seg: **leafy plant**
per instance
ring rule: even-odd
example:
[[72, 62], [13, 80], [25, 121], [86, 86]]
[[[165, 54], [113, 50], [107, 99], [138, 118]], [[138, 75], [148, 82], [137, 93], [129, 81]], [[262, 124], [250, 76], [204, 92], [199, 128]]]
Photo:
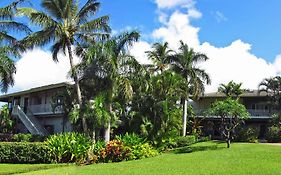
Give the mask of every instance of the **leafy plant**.
[[130, 147], [144, 143], [145, 140], [136, 134], [134, 133], [130, 134], [126, 133], [127, 134], [123, 135], [116, 136], [116, 139], [121, 141], [125, 144], [123, 145]]
[[130, 155], [131, 149], [128, 147], [124, 146], [123, 142], [119, 140], [111, 140], [113, 141], [109, 141], [106, 145], [104, 149], [103, 147], [100, 151], [100, 155], [99, 156], [100, 160], [98, 161], [105, 162], [119, 162], [128, 159], [129, 155]]
[[45, 141], [46, 144], [50, 154], [54, 159], [56, 162], [61, 163], [70, 162], [83, 163], [85, 160], [86, 162], [87, 154], [91, 144], [89, 138], [82, 134], [71, 132], [73, 133], [66, 133], [55, 135], [53, 135]]
[[254, 143], [258, 141], [259, 131], [256, 127], [240, 127], [242, 128], [238, 128], [235, 135], [235, 141], [239, 141], [248, 142]]

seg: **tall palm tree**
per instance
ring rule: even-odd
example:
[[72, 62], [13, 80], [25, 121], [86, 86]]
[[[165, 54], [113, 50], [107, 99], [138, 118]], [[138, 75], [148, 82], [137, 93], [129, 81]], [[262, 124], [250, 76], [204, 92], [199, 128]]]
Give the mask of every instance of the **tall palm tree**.
[[243, 89], [241, 88], [242, 84], [243, 83], [235, 83], [233, 80], [228, 83], [226, 84], [220, 84], [219, 89], [218, 87], [218, 92], [222, 92], [223, 93], [228, 97], [235, 97], [237, 100], [240, 94], [241, 95], [243, 93]]
[[[106, 81], [107, 87], [103, 87], [106, 92], [108, 100], [108, 109], [112, 115], [113, 105], [114, 100], [122, 94], [123, 98], [126, 100], [130, 100], [133, 94], [133, 90], [129, 79], [131, 72], [136, 71], [135, 67], [140, 67], [139, 63], [135, 59], [135, 58], [127, 54], [127, 46], [129, 46], [139, 39], [139, 33], [134, 31], [132, 32], [126, 32], [119, 35], [110, 39], [104, 43], [98, 43], [94, 45], [85, 52], [82, 53], [83, 61], [78, 67], [81, 73], [81, 77], [86, 79], [93, 78], [102, 78]], [[111, 123], [109, 119], [106, 127], [105, 134], [105, 140], [108, 141], [110, 140], [110, 129]]]
[[[38, 11], [32, 8], [20, 8], [19, 13], [27, 16], [33, 24], [40, 26], [41, 30], [33, 33], [21, 41], [26, 47], [43, 46], [49, 43], [53, 43], [51, 48], [53, 55], [53, 59], [56, 63], [58, 60], [57, 54], [62, 50], [65, 55], [66, 53], [66, 49], [69, 58], [72, 76], [74, 80], [77, 95], [77, 99], [80, 107], [82, 106], [82, 98], [78, 75], [73, 61], [73, 49], [71, 48], [83, 43], [94, 42], [98, 40], [101, 40], [108, 36], [108, 32], [111, 32], [108, 24], [109, 16], [103, 16], [93, 19], [100, 7], [100, 3], [95, 0], [88, 0], [81, 9], [80, 7], [79, 9], [77, 0], [42, 0], [41, 5], [44, 11]], [[87, 126], [85, 117], [82, 117], [82, 124], [84, 132], [87, 132]]]
[[169, 55], [170, 57], [173, 52], [170, 48], [169, 50], [168, 43], [166, 42], [164, 43], [156, 43], [152, 45], [153, 50], [149, 51], [146, 52], [149, 59], [151, 59], [156, 67], [155, 67], [153, 71], [155, 72], [160, 71], [160, 73], [163, 73], [168, 67], [169, 66], [168, 61]]
[[19, 50], [22, 49], [18, 43], [18, 39], [9, 33], [14, 32], [21, 32], [27, 34], [31, 32], [31, 31], [25, 24], [18, 22], [14, 20], [16, 10], [16, 6], [20, 3], [24, 1], [22, 0], [18, 0], [4, 7], [0, 8], [0, 87], [2, 92], [6, 92], [8, 89], [8, 87], [13, 85], [14, 83], [14, 76], [13, 76], [16, 71], [16, 66], [15, 68], [14, 61], [10, 58], [12, 57], [19, 56]]
[[181, 75], [186, 81], [186, 87], [187, 89], [185, 93], [182, 97], [183, 113], [183, 126], [182, 135], [184, 136], [186, 135], [187, 113], [187, 105], [188, 107], [187, 101], [192, 95], [193, 99], [197, 97], [204, 92], [204, 83], [210, 84], [211, 82], [209, 75], [204, 71], [206, 70], [201, 69], [197, 66], [199, 62], [202, 62], [208, 60], [208, 58], [205, 54], [195, 52], [192, 48], [189, 48], [187, 44], [183, 43], [183, 41], [180, 41], [180, 43], [179, 52], [172, 56], [170, 60], [170, 62], [173, 71]]

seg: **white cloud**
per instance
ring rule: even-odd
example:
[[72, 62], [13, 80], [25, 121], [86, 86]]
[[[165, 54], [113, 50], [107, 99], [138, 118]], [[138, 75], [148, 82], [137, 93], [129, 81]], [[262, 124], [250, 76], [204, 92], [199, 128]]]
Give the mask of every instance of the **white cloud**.
[[140, 64], [150, 64], [152, 63], [151, 60], [148, 59], [146, 53], [144, 52], [151, 50], [151, 45], [148, 43], [144, 41], [140, 41], [136, 43], [131, 47], [133, 48], [130, 48], [130, 52], [136, 59]]
[[156, 4], [157, 4], [158, 8], [163, 9], [169, 9], [179, 6], [189, 8], [193, 7], [195, 3], [193, 0], [155, 0]]
[[179, 41], [182, 40], [189, 45], [193, 47], [195, 47], [199, 46], [199, 41], [198, 36], [199, 28], [195, 27], [190, 24], [190, 19], [188, 15], [189, 14], [184, 14], [178, 11], [175, 11], [170, 17], [168, 22], [167, 23], [162, 25], [164, 26], [160, 28], [153, 31], [152, 36], [153, 38], [157, 39], [161, 39], [167, 41], [172, 49], [177, 49], [179, 45]]
[[[199, 34], [200, 28], [194, 26], [189, 22], [193, 18], [200, 18], [202, 14], [194, 7], [194, 1], [188, 1], [193, 3], [189, 7], [187, 13], [183, 13], [177, 10], [176, 10], [170, 16], [165, 13], [158, 13], [161, 20], [162, 26], [152, 32], [152, 38], [158, 40], [167, 41], [172, 49], [177, 50], [179, 44], [179, 40], [182, 40], [197, 51], [204, 53], [210, 58], [208, 61], [200, 65], [211, 77], [212, 81], [212, 85], [206, 87], [207, 92], [216, 91], [219, 84], [228, 82], [232, 80], [243, 83], [243, 88], [256, 89], [262, 79], [274, 76], [281, 72], [281, 55], [277, 56], [274, 63], [267, 63], [264, 58], [260, 58], [251, 53], [251, 45], [240, 40], [234, 41], [227, 46], [222, 48], [218, 48], [207, 42], [202, 44], [199, 39]], [[183, 1], [172, 1], [156, 0], [157, 4], [159, 8], [170, 8], [178, 6], [183, 7]], [[222, 13], [217, 11], [216, 15], [220, 21], [226, 21], [227, 19]], [[138, 55], [142, 55], [140, 52]], [[147, 46], [149, 43], [146, 43]]]
[[[22, 58], [16, 62], [17, 71], [15, 77], [15, 86], [10, 89], [9, 92], [18, 91], [45, 85], [67, 81], [71, 81], [67, 75], [70, 69], [69, 58], [59, 53], [59, 62], [55, 63], [52, 59], [52, 53], [44, 51], [38, 48], [35, 49], [28, 51], [22, 54]], [[78, 63], [78, 58], [75, 56], [75, 62]]]

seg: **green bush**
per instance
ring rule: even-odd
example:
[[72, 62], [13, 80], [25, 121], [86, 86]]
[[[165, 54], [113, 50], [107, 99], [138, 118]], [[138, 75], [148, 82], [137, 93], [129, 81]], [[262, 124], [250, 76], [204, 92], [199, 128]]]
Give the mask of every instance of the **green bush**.
[[196, 136], [192, 135], [190, 135], [183, 137], [179, 137], [175, 139], [176, 145], [176, 147], [183, 147], [188, 146], [197, 142], [197, 140]]
[[238, 141], [247, 142], [256, 143], [258, 141], [259, 131], [256, 127], [241, 127], [237, 129], [236, 132], [235, 136], [234, 141]]
[[82, 134], [76, 133], [62, 133], [64, 134], [53, 135], [46, 140], [45, 142], [48, 149], [49, 153], [53, 158], [55, 162], [62, 163], [73, 162], [80, 163], [85, 162], [87, 158], [87, 154], [91, 144], [89, 138]]
[[267, 132], [266, 133], [266, 138], [268, 141], [269, 142], [281, 142], [281, 127], [277, 126], [273, 126], [269, 127]]
[[51, 160], [48, 153], [46, 145], [42, 143], [34, 143], [8, 142], [1, 142], [0, 145], [0, 163], [24, 163], [28, 164], [43, 163], [49, 163], [52, 161]]
[[133, 133], [134, 134], [130, 134], [126, 133], [125, 135], [116, 136], [117, 141], [118, 140], [121, 140], [124, 144], [126, 146], [130, 147], [144, 143], [144, 139], [137, 135]]
[[132, 146], [131, 149], [131, 153], [129, 159], [140, 159], [144, 158], [153, 157], [157, 155], [158, 155], [158, 151], [153, 148], [149, 143], [143, 143], [145, 144], [140, 144]]

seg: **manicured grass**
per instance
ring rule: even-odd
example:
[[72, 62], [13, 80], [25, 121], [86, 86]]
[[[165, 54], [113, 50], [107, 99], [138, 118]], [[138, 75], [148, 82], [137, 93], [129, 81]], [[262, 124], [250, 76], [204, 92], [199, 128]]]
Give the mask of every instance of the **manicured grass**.
[[[128, 175], [202, 175], [265, 175], [280, 174], [281, 170], [281, 147], [277, 146], [256, 144], [250, 144], [238, 143], [232, 144], [230, 149], [226, 149], [225, 144], [209, 143], [201, 143], [197, 144], [191, 148], [177, 150], [177, 153], [166, 153], [156, 157], [135, 161], [131, 161], [118, 163], [98, 164], [83, 166], [74, 166], [76, 165], [45, 170], [35, 171], [25, 174], [32, 175], [85, 175], [89, 174], [102, 175], [113, 175], [115, 174]], [[183, 153], [185, 152], [192, 152], [190, 153]]]
[[7, 175], [11, 174], [20, 173], [29, 172], [39, 170], [53, 168], [58, 166], [62, 166], [63, 165], [47, 164], [0, 164], [0, 175]]

